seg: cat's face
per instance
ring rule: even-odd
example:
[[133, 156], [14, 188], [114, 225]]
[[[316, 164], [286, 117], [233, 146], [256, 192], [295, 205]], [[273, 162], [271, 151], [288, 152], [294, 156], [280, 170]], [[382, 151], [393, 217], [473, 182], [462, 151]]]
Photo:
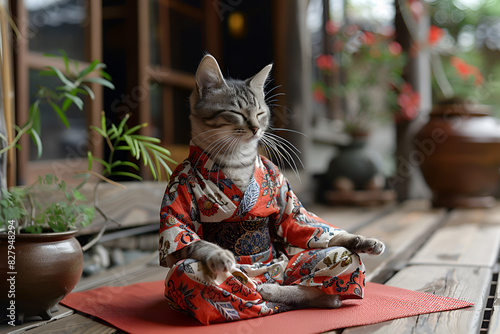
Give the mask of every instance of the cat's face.
[[220, 150], [233, 150], [240, 146], [247, 146], [251, 144], [255, 147], [269, 125], [270, 112], [265, 100], [263, 88], [272, 65], [267, 66], [252, 78], [245, 80], [225, 80], [222, 75], [215, 59], [208, 54], [202, 59], [196, 74], [196, 87], [191, 96], [191, 109], [192, 139], [195, 144], [203, 149], [211, 151]]

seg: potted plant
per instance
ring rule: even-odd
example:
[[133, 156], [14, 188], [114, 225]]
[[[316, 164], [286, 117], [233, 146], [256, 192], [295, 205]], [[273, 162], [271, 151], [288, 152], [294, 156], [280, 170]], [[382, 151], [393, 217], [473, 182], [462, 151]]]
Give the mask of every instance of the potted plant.
[[[419, 158], [418, 162], [425, 180], [432, 192], [432, 202], [434, 206], [451, 208], [458, 207], [489, 207], [495, 204], [494, 195], [498, 186], [500, 162], [500, 123], [492, 116], [491, 106], [486, 104], [494, 100], [498, 86], [491, 76], [487, 79], [481, 74], [481, 55], [459, 43], [458, 35], [465, 33], [471, 36], [476, 28], [471, 24], [472, 20], [467, 18], [468, 11], [456, 8], [455, 13], [463, 16], [459, 23], [440, 20], [434, 21], [429, 28], [428, 34], [419, 38], [416, 27], [418, 21], [422, 15], [431, 15], [434, 8], [415, 0], [412, 6], [402, 11], [406, 23], [415, 40], [414, 51], [426, 51], [430, 56], [430, 61], [433, 77], [433, 98], [435, 102], [427, 121], [415, 136], [415, 153]], [[411, 12], [416, 3], [421, 10]]]
[[[161, 178], [161, 169], [165, 169], [167, 177], [171, 172], [166, 162], [171, 161], [169, 151], [159, 145], [159, 139], [138, 134], [139, 130], [148, 124], [142, 124], [129, 128], [127, 122], [130, 116], [126, 115], [118, 125], [108, 125], [103, 111], [100, 126], [90, 128], [99, 133], [109, 148], [110, 154], [106, 160], [95, 157], [88, 151], [88, 170], [80, 173], [84, 175], [83, 182], [72, 188], [64, 181], [52, 175], [39, 176], [37, 182], [24, 188], [1, 189], [0, 206], [0, 217], [3, 231], [0, 235], [0, 282], [2, 318], [6, 318], [11, 322], [22, 321], [26, 317], [38, 315], [45, 319], [50, 319], [52, 309], [77, 283], [82, 273], [83, 263], [83, 250], [75, 236], [78, 228], [86, 226], [91, 223], [96, 213], [101, 214], [106, 222], [110, 220], [97, 205], [97, 190], [100, 183], [108, 182], [121, 186], [109, 178], [119, 175], [141, 180], [140, 176], [133, 172], [140, 169], [136, 162], [141, 161], [150, 168], [153, 177], [157, 179]], [[9, 143], [3, 134], [0, 138], [0, 154], [4, 154], [11, 149], [15, 149], [21, 136], [30, 134], [38, 149], [38, 156], [42, 154], [42, 143], [40, 139], [40, 103], [47, 103], [65, 125], [70, 127], [65, 113], [72, 104], [83, 110], [82, 94], [93, 97], [93, 92], [85, 83], [94, 82], [113, 89], [108, 75], [103, 71], [105, 65], [96, 60], [87, 67], [81, 70], [62, 53], [62, 58], [65, 64], [65, 72], [51, 66], [39, 74], [58, 77], [61, 85], [54, 90], [40, 86], [35, 102], [31, 105], [29, 118], [26, 124], [16, 127], [17, 133], [13, 141]], [[98, 180], [94, 185], [94, 200], [90, 204], [80, 191], [90, 176], [96, 176]], [[130, 152], [133, 161], [122, 161], [114, 159], [114, 153], [121, 150]], [[93, 245], [104, 232], [106, 223], [96, 239], [82, 248], [87, 249]], [[101, 174], [91, 170], [94, 164], [101, 164]]]
[[365, 148], [368, 137], [374, 125], [398, 118], [413, 119], [418, 112], [419, 96], [403, 78], [403, 71], [406, 61], [406, 55], [390, 33], [370, 31], [353, 24], [340, 26], [330, 20], [325, 29], [332, 41], [331, 54], [322, 54], [315, 60], [321, 79], [313, 85], [313, 95], [316, 101], [327, 104], [337, 100], [337, 106], [343, 109], [343, 131], [350, 136], [351, 140], [347, 145], [341, 145], [339, 153], [331, 161], [325, 177], [329, 188], [340, 192], [382, 189], [385, 185], [380, 158]]

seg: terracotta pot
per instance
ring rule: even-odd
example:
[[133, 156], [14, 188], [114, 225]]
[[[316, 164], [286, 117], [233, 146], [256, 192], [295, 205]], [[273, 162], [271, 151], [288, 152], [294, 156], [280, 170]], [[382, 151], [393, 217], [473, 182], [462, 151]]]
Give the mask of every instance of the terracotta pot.
[[439, 207], [489, 207], [494, 205], [495, 201], [493, 196], [498, 186], [500, 162], [500, 123], [490, 115], [490, 107], [471, 103], [444, 103], [435, 106], [430, 115], [430, 119], [416, 135], [415, 140], [414, 163], [420, 164], [421, 170], [426, 181], [433, 193], [433, 205]]
[[[20, 323], [26, 318], [32, 316], [39, 316], [46, 320], [51, 319], [51, 309], [76, 286], [81, 276], [83, 267], [83, 253], [79, 242], [75, 237], [76, 231], [58, 233], [26, 234], [14, 234], [15, 238], [6, 234], [0, 234], [0, 310], [3, 319], [15, 320]], [[10, 244], [16, 248], [11, 248], [11, 253], [7, 252]], [[15, 259], [9, 256], [15, 255]]]

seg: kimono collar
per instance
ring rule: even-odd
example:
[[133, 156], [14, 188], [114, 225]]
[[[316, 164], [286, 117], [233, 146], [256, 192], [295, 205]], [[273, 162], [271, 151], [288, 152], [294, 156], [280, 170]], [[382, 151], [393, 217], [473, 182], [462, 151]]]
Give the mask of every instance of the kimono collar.
[[[221, 168], [206, 154], [198, 147], [191, 143], [189, 156], [187, 160], [191, 163], [193, 169], [197, 170], [203, 178], [209, 180], [223, 188], [225, 193], [228, 190], [236, 193], [240, 195], [243, 195], [239, 189], [231, 180], [227, 179]], [[255, 180], [259, 186], [263, 179], [263, 175], [265, 174], [265, 166], [260, 156], [257, 157], [255, 166], [254, 175], [253, 174]]]
[[195, 169], [201, 172], [204, 171], [202, 174], [203, 175], [208, 172], [212, 173], [213, 172], [220, 170], [219, 166], [212, 160], [209, 155], [205, 154], [202, 149], [190, 143], [190, 148], [188, 160]]
[[217, 185], [220, 181], [227, 179], [219, 165], [214, 162], [202, 149], [190, 143], [191, 145], [188, 159], [194, 169], [198, 171], [204, 179], [210, 180]]

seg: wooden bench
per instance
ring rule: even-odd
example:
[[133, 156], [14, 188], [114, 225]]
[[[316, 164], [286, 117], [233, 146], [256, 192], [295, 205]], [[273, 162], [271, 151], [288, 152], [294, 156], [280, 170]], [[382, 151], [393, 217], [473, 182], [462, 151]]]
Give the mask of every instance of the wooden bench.
[[[379, 283], [471, 301], [475, 303], [474, 307], [448, 312], [443, 312], [400, 319], [373, 325], [333, 331], [329, 334], [392, 333], [454, 333], [500, 333], [500, 303], [495, 299], [498, 273], [497, 260], [500, 247], [500, 204], [490, 209], [454, 210], [432, 209], [427, 201], [411, 201], [401, 204], [394, 204], [373, 208], [328, 208], [320, 205], [307, 208], [327, 220], [350, 231], [379, 238], [386, 243], [386, 251], [379, 257], [362, 255], [367, 269], [367, 280]], [[81, 279], [74, 291], [81, 291], [101, 286], [120, 286], [145, 281], [162, 280], [168, 270], [158, 266], [157, 254], [152, 254], [147, 258], [140, 259], [123, 267], [117, 267], [95, 276]], [[17, 333], [26, 330], [30, 333], [119, 333], [120, 331], [102, 322], [61, 306], [55, 320], [31, 322], [15, 328]], [[13, 328], [2, 323], [0, 333], [6, 333]]]

